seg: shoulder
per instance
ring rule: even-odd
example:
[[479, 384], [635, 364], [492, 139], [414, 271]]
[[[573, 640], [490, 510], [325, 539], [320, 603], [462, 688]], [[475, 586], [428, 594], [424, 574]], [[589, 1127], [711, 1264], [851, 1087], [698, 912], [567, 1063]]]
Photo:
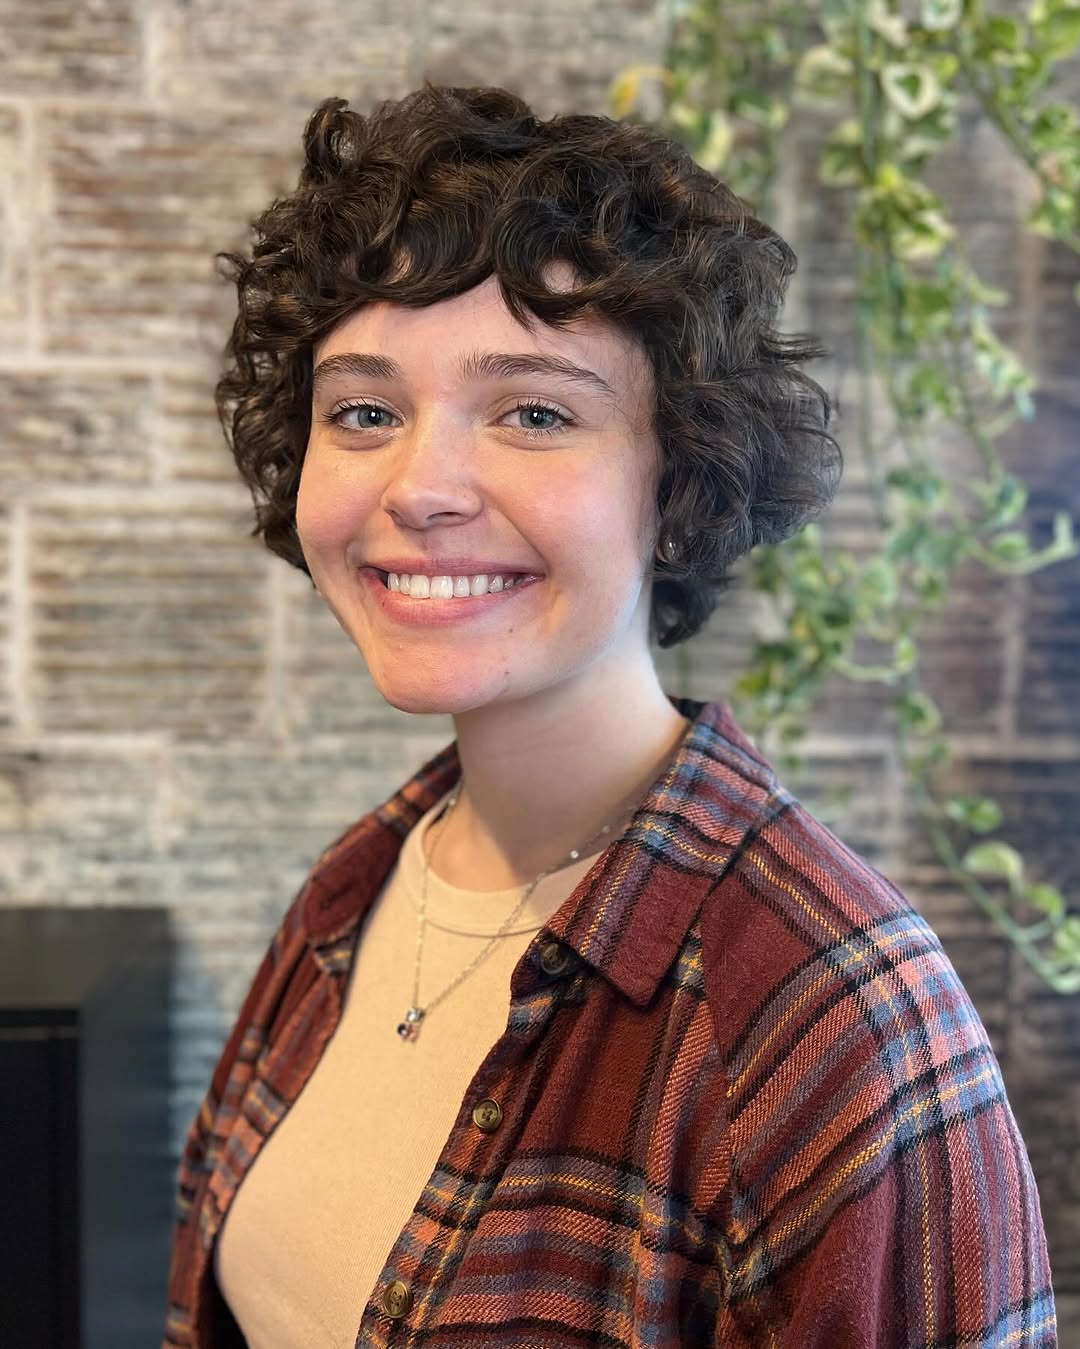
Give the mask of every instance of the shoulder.
[[747, 829], [717, 883], [713, 901], [702, 908], [702, 925], [706, 964], [723, 962], [725, 981], [733, 980], [747, 999], [784, 998], [793, 981], [805, 982], [812, 972], [847, 989], [888, 974], [891, 979], [907, 962], [920, 961], [947, 967], [949, 963], [935, 933], [897, 886], [812, 815], [801, 802], [778, 784], [760, 805], [755, 822]]
[[[762, 1218], [785, 1207], [798, 1191], [808, 1241], [835, 1212], [929, 1150], [952, 1128], [1006, 1102], [1000, 1070], [979, 1016], [935, 933], [894, 884], [848, 847], [792, 797], [778, 789], [771, 808], [747, 837], [702, 916], [705, 984], [728, 1088], [727, 1106], [734, 1174]], [[767, 1120], [768, 1147], [761, 1142]]]
[[[725, 1085], [726, 1150], [731, 1186], [731, 1299], [748, 1317], [779, 1318], [791, 1328], [791, 1344], [880, 1343], [887, 1330], [897, 1344], [941, 1342], [962, 1330], [974, 1345], [993, 1344], [1017, 1307], [1026, 1343], [1054, 1344], [1052, 1294], [1035, 1182], [986, 1030], [935, 933], [899, 890], [788, 794], [780, 789], [748, 833], [701, 912], [704, 979]], [[974, 1268], [989, 1272], [975, 1291], [968, 1285]], [[833, 1331], [815, 1330], [828, 1306]]]

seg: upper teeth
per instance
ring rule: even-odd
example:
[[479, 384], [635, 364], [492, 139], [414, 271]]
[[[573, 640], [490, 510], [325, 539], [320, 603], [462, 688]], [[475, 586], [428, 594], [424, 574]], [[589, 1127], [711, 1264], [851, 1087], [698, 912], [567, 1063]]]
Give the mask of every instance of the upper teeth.
[[518, 578], [515, 574], [499, 575], [478, 574], [471, 577], [465, 576], [452, 577], [448, 575], [430, 577], [422, 574], [398, 574], [389, 572], [386, 583], [388, 589], [419, 598], [444, 598], [476, 596], [512, 588]]

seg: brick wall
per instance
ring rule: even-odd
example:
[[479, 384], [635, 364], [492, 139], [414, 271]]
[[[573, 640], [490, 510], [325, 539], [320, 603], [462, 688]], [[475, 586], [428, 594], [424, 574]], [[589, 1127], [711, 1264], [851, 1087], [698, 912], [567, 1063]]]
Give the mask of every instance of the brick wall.
[[[175, 913], [181, 956], [174, 995], [175, 1065], [169, 1150], [173, 1157], [267, 939], [316, 852], [453, 736], [450, 718], [412, 719], [385, 706], [356, 654], [306, 581], [248, 539], [249, 511], [211, 412], [216, 359], [231, 318], [230, 293], [214, 279], [212, 253], [242, 243], [248, 218], [295, 179], [302, 119], [320, 97], [340, 93], [362, 107], [413, 88], [423, 76], [454, 83], [505, 82], [545, 112], [603, 109], [608, 79], [629, 61], [656, 59], [662, 44], [661, 6], [624, 0], [547, 0], [524, 11], [435, 0], [110, 1], [37, 5], [0, 0], [0, 591], [0, 897], [5, 904], [167, 903]], [[1077, 1065], [1080, 1000], [1048, 993], [968, 901], [949, 887], [909, 816], [880, 692], [840, 686], [820, 706], [805, 779], [793, 784], [837, 830], [903, 887], [937, 930], [987, 1023], [1041, 1185], [1066, 1343], [1080, 1342], [1080, 1087]], [[1038, 876], [1080, 894], [1080, 567], [1073, 563], [1027, 580], [1003, 581], [971, 569], [925, 647], [930, 686], [958, 730], [957, 784], [995, 793], [1009, 809], [1009, 838], [1026, 851]], [[1044, 533], [1056, 508], [1079, 510], [1080, 312], [1070, 295], [1080, 264], [1065, 251], [1019, 234], [1013, 222], [1026, 182], [985, 122], [972, 118], [940, 172], [980, 268], [1015, 295], [1003, 329], [1042, 376], [1039, 421], [1011, 439], [1008, 460], [1033, 486], [1029, 522]], [[836, 353], [824, 377], [845, 408], [852, 399], [850, 257], [841, 240], [839, 204], [814, 184], [813, 121], [805, 120], [786, 160], [776, 220], [803, 258], [790, 324], [820, 329]], [[748, 648], [752, 604], [735, 593], [689, 650], [690, 673], [672, 652], [657, 658], [669, 690], [719, 697]], [[853, 543], [866, 535], [866, 490], [851, 446], [846, 481], [829, 530]], [[849, 811], [826, 816], [825, 787], [846, 782], [855, 788]]]

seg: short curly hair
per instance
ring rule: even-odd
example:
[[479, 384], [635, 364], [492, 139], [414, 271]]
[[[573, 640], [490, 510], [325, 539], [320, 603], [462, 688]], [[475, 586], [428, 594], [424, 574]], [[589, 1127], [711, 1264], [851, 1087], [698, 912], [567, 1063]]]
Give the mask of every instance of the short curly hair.
[[[661, 453], [657, 493], [660, 543], [653, 553], [650, 640], [669, 648], [698, 633], [716, 606], [732, 563], [760, 542], [779, 542], [827, 508], [840, 477], [841, 452], [827, 429], [831, 408], [825, 391], [797, 366], [825, 353], [811, 337], [783, 337], [774, 325], [796, 260], [791, 248], [681, 146], [649, 128], [600, 116], [571, 114], [540, 120], [522, 99], [501, 88], [424, 86], [363, 116], [340, 98], [327, 98], [312, 112], [303, 134], [304, 161], [296, 191], [275, 201], [255, 220], [252, 253], [219, 252], [223, 274], [237, 286], [238, 308], [215, 397], [233, 457], [255, 501], [255, 529], [270, 549], [307, 573], [296, 527], [297, 490], [310, 428], [313, 348], [339, 321], [367, 301], [382, 300], [420, 307], [460, 294], [494, 275], [512, 316], [562, 328], [586, 311], [603, 317], [643, 344], [655, 377], [654, 429]], [[547, 288], [544, 271], [555, 260], [571, 264], [576, 282], [568, 291]]]

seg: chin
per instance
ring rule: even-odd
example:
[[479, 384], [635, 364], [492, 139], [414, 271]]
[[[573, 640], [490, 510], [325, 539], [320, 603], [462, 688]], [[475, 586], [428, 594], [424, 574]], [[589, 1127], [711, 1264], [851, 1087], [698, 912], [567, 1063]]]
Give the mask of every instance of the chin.
[[400, 711], [416, 715], [456, 715], [475, 710], [501, 698], [506, 690], [506, 681], [469, 680], [463, 687], [461, 680], [455, 681], [440, 677], [427, 680], [420, 678], [404, 681], [399, 678], [382, 679], [372, 671], [373, 682], [378, 691], [389, 705]]

